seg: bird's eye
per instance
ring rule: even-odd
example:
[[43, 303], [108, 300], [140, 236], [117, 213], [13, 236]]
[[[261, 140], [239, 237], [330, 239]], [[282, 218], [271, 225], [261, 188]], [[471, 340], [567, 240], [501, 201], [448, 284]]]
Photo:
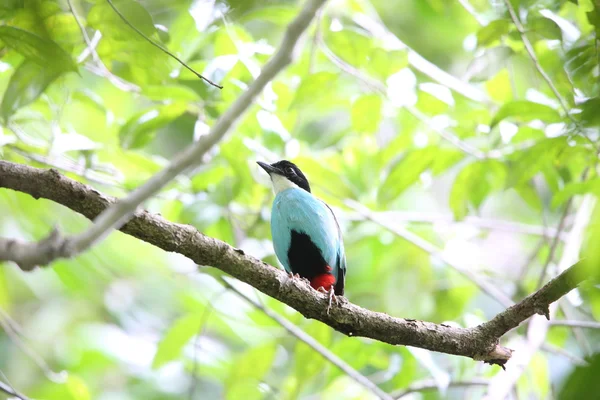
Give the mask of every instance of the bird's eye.
[[287, 167], [285, 170], [286, 174], [291, 175], [295, 175], [295, 172], [292, 167]]

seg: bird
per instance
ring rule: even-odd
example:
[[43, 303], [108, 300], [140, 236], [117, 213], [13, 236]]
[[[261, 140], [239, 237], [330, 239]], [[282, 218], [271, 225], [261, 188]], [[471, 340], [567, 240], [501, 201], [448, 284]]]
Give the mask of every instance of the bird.
[[331, 208], [323, 201], [313, 195], [307, 178], [297, 165], [287, 160], [282, 160], [271, 164], [259, 161], [256, 163], [270, 175], [275, 196], [272, 206], [271, 219], [271, 230], [274, 248], [277, 257], [290, 276], [304, 278], [310, 282], [311, 287], [329, 295], [327, 313], [329, 313], [333, 299], [337, 300], [336, 296], [344, 296], [346, 261], [342, 234], [337, 220]]

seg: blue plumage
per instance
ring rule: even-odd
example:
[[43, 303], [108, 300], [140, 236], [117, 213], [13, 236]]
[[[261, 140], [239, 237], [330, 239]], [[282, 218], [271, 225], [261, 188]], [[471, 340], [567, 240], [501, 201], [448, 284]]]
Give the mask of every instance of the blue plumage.
[[308, 279], [314, 288], [323, 287], [326, 291], [334, 287], [336, 295], [343, 295], [346, 266], [343, 241], [337, 221], [330, 207], [310, 193], [310, 186], [301, 171], [293, 164], [285, 160], [271, 165], [263, 163], [259, 163], [271, 176], [276, 195], [272, 208], [271, 227], [275, 253], [286, 271]]

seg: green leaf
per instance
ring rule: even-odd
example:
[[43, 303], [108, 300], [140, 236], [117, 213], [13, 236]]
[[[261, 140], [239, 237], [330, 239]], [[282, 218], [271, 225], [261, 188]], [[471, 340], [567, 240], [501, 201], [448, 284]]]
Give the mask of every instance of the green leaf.
[[325, 93], [334, 89], [337, 82], [338, 76], [337, 74], [328, 72], [317, 72], [319, 73], [312, 74], [303, 79], [296, 92], [296, 94], [290, 106], [292, 108], [300, 107], [312, 104]]
[[584, 366], [577, 366], [570, 375], [569, 375], [559, 393], [558, 398], [560, 400], [581, 399], [588, 398], [591, 393], [600, 393], [600, 379], [597, 378], [600, 376], [600, 352], [592, 356]]
[[537, 192], [531, 183], [528, 182], [524, 182], [514, 187], [515, 189], [522, 199], [533, 209], [537, 211], [541, 211], [543, 207], [543, 204], [541, 199]]
[[89, 389], [86, 383], [83, 379], [76, 375], [69, 373], [68, 378], [66, 383], [66, 387], [70, 395], [72, 400], [88, 400], [92, 398], [90, 394]]
[[187, 108], [186, 104], [181, 102], [177, 102], [168, 105], [151, 108], [136, 114], [124, 124], [119, 133], [120, 142], [122, 147], [131, 149], [136, 148], [143, 147], [152, 140], [157, 130], [165, 126], [183, 114]]
[[578, 117], [582, 123], [584, 125], [588, 127], [596, 127], [600, 126], [600, 97], [595, 97], [585, 101], [579, 106], [582, 110]]
[[434, 176], [441, 174], [449, 168], [453, 166], [460, 161], [464, 159], [465, 155], [461, 150], [438, 148], [436, 152], [435, 156], [431, 164], [431, 171]]
[[2, 4], [0, 4], [0, 19], [7, 19], [15, 13], [21, 8], [23, 7], [24, 0], [3, 0]]
[[374, 44], [371, 38], [357, 31], [348, 29], [335, 32], [327, 31], [325, 40], [330, 50], [337, 56], [351, 65], [359, 68], [369, 63], [369, 55], [374, 48]]
[[[322, 373], [325, 363], [325, 359], [316, 359], [313, 349], [305, 343], [301, 341], [297, 341], [294, 350], [294, 375], [298, 377], [298, 379], [304, 382], [313, 380], [318, 374]], [[306, 333], [308, 334], [322, 345], [329, 347], [332, 341], [332, 331], [326, 325], [316, 323], [312, 321], [306, 328]]]
[[284, 5], [274, 5], [272, 6], [267, 6], [251, 10], [240, 16], [239, 21], [243, 23], [253, 21], [260, 21], [261, 23], [268, 22], [286, 27], [290, 21], [296, 16], [298, 8]]
[[591, 193], [597, 196], [600, 195], [600, 178], [595, 178], [582, 182], [570, 182], [564, 186], [564, 188], [553, 196], [551, 203], [551, 208], [556, 208], [563, 204], [575, 195], [579, 195]]
[[380, 189], [378, 196], [379, 201], [386, 203], [396, 198], [405, 190], [417, 181], [422, 173], [429, 168], [434, 159], [436, 152], [436, 148], [431, 147], [415, 150], [408, 153], [393, 166], [389, 174]]
[[11, 26], [0, 26], [0, 40], [8, 46], [21, 54], [28, 59], [47, 69], [49, 69], [60, 72], [69, 71], [77, 71], [77, 66], [71, 58], [69, 54], [53, 41], [38, 36], [30, 32]]
[[174, 323], [160, 341], [152, 363], [152, 368], [156, 369], [173, 360], [177, 359], [181, 354], [184, 347], [192, 337], [200, 331], [202, 320], [202, 314], [193, 313], [182, 317], [176, 321]]
[[478, 209], [490, 193], [494, 191], [501, 190], [505, 185], [507, 174], [506, 166], [502, 163], [496, 160], [483, 160], [474, 162], [465, 166], [457, 176], [453, 184], [450, 196], [450, 206], [457, 220], [463, 219], [468, 214], [469, 204]]
[[[88, 14], [87, 21], [90, 26], [101, 31], [103, 36], [123, 40], [130, 40], [145, 41], [142, 37], [123, 21], [123, 20], [113, 9], [107, 1], [98, 1], [90, 10]], [[148, 37], [153, 37], [157, 38], [157, 33], [151, 16], [141, 4], [132, 0], [111, 0], [115, 7], [127, 20], [130, 24], [134, 26]]]
[[528, 31], [532, 31], [541, 36], [541, 38], [553, 40], [562, 40], [562, 31], [558, 25], [553, 20], [543, 17], [535, 17], [527, 22], [527, 27]]
[[145, 85], [142, 89], [142, 94], [152, 100], [159, 101], [167, 100], [176, 101], [187, 101], [192, 102], [201, 100], [199, 94], [189, 87], [180, 85]]
[[259, 383], [272, 366], [274, 360], [276, 348], [275, 343], [269, 343], [259, 346], [253, 347], [247, 350], [239, 357], [233, 361], [229, 376], [227, 378], [225, 386], [226, 394], [225, 398], [234, 400], [241, 399], [260, 399], [264, 397], [259, 388]]
[[357, 132], [362, 133], [373, 133], [378, 129], [381, 118], [381, 114], [382, 100], [380, 96], [372, 94], [373, 95], [363, 95], [356, 100], [352, 106], [351, 113], [351, 120], [353, 129]]
[[498, 40], [508, 33], [512, 25], [508, 20], [502, 19], [494, 20], [484, 27], [480, 29], [477, 33], [477, 41], [479, 46], [486, 47]]
[[238, 25], [233, 25], [228, 29], [222, 29], [216, 32], [214, 43], [214, 55], [217, 56], [236, 54], [240, 51], [238, 47], [246, 43], [252, 43], [253, 41], [252, 36], [242, 27]]
[[556, 172], [553, 163], [559, 153], [565, 149], [568, 145], [565, 137], [556, 137], [558, 138], [543, 139], [531, 147], [519, 152], [514, 153], [511, 157], [512, 161], [511, 170], [511, 174], [507, 183], [507, 187], [513, 187], [528, 181], [538, 173], [545, 170]]
[[47, 69], [31, 61], [25, 61], [20, 64], [11, 77], [0, 106], [0, 115], [5, 122], [16, 110], [36, 100], [39, 96], [47, 87], [51, 83], [61, 75], [61, 71]]
[[506, 118], [510, 118], [518, 122], [526, 122], [538, 119], [547, 123], [560, 122], [561, 118], [557, 110], [551, 107], [546, 105], [525, 100], [519, 100], [505, 103], [495, 115], [490, 125], [493, 127]]
[[380, 48], [374, 48], [370, 53], [368, 57], [369, 61], [366, 65], [366, 69], [368, 73], [373, 75], [373, 77], [385, 80], [391, 75], [408, 66], [408, 52], [405, 50], [384, 50]]

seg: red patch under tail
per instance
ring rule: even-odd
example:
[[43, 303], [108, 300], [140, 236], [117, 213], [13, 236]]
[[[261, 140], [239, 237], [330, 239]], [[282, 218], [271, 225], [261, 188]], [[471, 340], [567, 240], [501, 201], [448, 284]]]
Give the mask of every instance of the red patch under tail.
[[[324, 290], [329, 291], [334, 284], [336, 280], [334, 276], [330, 273], [320, 274], [315, 276], [311, 281], [311, 285], [316, 291], [322, 286]], [[332, 271], [332, 267], [326, 266], [326, 271]]]

